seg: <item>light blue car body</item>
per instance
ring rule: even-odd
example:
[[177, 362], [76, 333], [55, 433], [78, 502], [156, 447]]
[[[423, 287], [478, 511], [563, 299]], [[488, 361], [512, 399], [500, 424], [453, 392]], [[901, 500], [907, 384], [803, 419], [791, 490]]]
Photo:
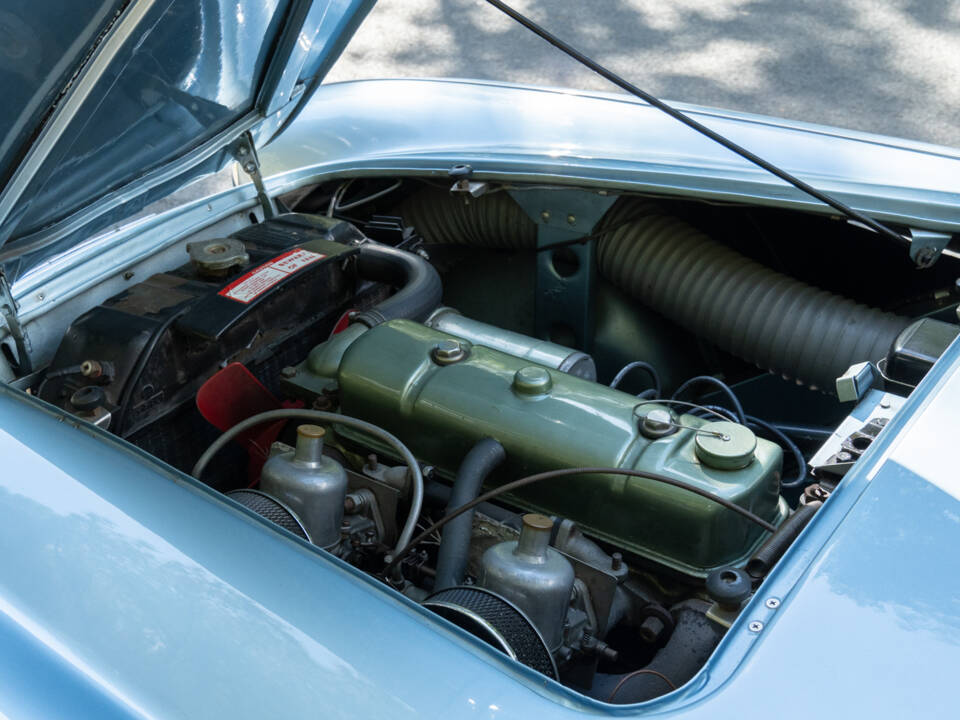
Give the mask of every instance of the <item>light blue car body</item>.
[[[960, 345], [954, 344], [937, 364], [772, 573], [697, 677], [676, 692], [638, 706], [612, 706], [589, 700], [515, 663], [343, 562], [271, 526], [238, 505], [110, 435], [5, 385], [0, 387], [0, 711], [7, 718], [45, 717], [269, 718], [560, 718], [589, 716], [706, 718], [947, 717], [956, 715], [951, 689], [960, 657], [960, 484], [953, 438], [960, 427]], [[443, 179], [451, 164], [470, 163], [480, 177], [621, 188], [819, 210], [809, 199], [628, 98], [473, 82], [410, 80], [322, 86], [299, 116], [261, 155], [271, 194], [346, 174], [410, 174]], [[166, 166], [82, 204], [51, 225], [30, 232], [29, 241], [49, 250], [20, 267], [13, 289], [22, 321], [41, 355], [53, 346], [42, 326], [56, 312], [78, 314], [116, 291], [122, 269], [163, 261], [164, 253], [194, 231], [257, 204], [249, 184], [116, 228], [154, 190], [171, 187], [229, 158], [211, 151], [201, 163]], [[918, 229], [960, 231], [960, 153], [948, 149], [807, 125], [693, 108], [710, 126], [875, 217]], [[263, 142], [292, 114], [291, 108], [246, 126]], [[333, 25], [370, 3], [327, 3]]]

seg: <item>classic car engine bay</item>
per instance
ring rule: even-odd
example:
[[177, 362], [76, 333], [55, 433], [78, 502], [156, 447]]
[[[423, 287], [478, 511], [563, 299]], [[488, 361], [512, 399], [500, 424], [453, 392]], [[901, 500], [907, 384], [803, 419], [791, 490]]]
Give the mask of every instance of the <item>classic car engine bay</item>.
[[868, 232], [835, 218], [764, 208], [651, 198], [602, 190], [473, 182], [468, 168], [454, 168], [451, 182], [373, 177], [324, 182], [279, 199], [278, 212], [226, 237], [188, 242], [182, 265], [138, 282], [73, 320], [33, 393], [191, 474], [268, 521], [366, 572], [521, 663], [592, 697], [616, 703], [640, 702], [677, 689], [697, 673], [773, 567], [956, 333], [957, 262], [945, 253], [935, 266], [919, 271], [902, 247], [885, 246]]

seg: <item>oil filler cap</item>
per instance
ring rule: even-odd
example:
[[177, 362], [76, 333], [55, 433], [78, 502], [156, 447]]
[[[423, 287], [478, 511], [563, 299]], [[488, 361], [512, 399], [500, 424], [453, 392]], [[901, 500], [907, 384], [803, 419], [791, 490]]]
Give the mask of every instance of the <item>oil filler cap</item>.
[[753, 462], [757, 441], [755, 434], [746, 426], [726, 421], [709, 422], [698, 429], [695, 441], [695, 451], [697, 458], [705, 465], [716, 470], [739, 470]]

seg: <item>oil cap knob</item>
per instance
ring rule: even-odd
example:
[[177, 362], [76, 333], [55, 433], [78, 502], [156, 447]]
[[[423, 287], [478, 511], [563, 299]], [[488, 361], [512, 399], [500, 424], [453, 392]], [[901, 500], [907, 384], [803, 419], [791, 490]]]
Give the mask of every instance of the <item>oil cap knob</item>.
[[719, 470], [738, 470], [747, 466], [753, 461], [757, 443], [756, 435], [744, 425], [727, 421], [708, 422], [697, 430], [695, 445], [696, 456], [705, 466]]

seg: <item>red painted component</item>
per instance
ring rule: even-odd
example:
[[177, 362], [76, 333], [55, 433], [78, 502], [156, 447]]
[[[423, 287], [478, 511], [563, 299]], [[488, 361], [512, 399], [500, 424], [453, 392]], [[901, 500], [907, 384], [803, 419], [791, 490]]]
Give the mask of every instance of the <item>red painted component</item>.
[[332, 336], [344, 331], [349, 326], [351, 315], [357, 311], [352, 309], [343, 313], [343, 314], [337, 321], [331, 333]]
[[[204, 418], [221, 431], [225, 431], [253, 415], [286, 407], [299, 407], [302, 403], [281, 403], [242, 363], [232, 363], [216, 373], [198, 391], [196, 401], [198, 409]], [[248, 471], [249, 486], [256, 484], [262, 467], [268, 456], [270, 447], [286, 424], [285, 419], [252, 428], [238, 435], [235, 441], [246, 448], [249, 456]]]

